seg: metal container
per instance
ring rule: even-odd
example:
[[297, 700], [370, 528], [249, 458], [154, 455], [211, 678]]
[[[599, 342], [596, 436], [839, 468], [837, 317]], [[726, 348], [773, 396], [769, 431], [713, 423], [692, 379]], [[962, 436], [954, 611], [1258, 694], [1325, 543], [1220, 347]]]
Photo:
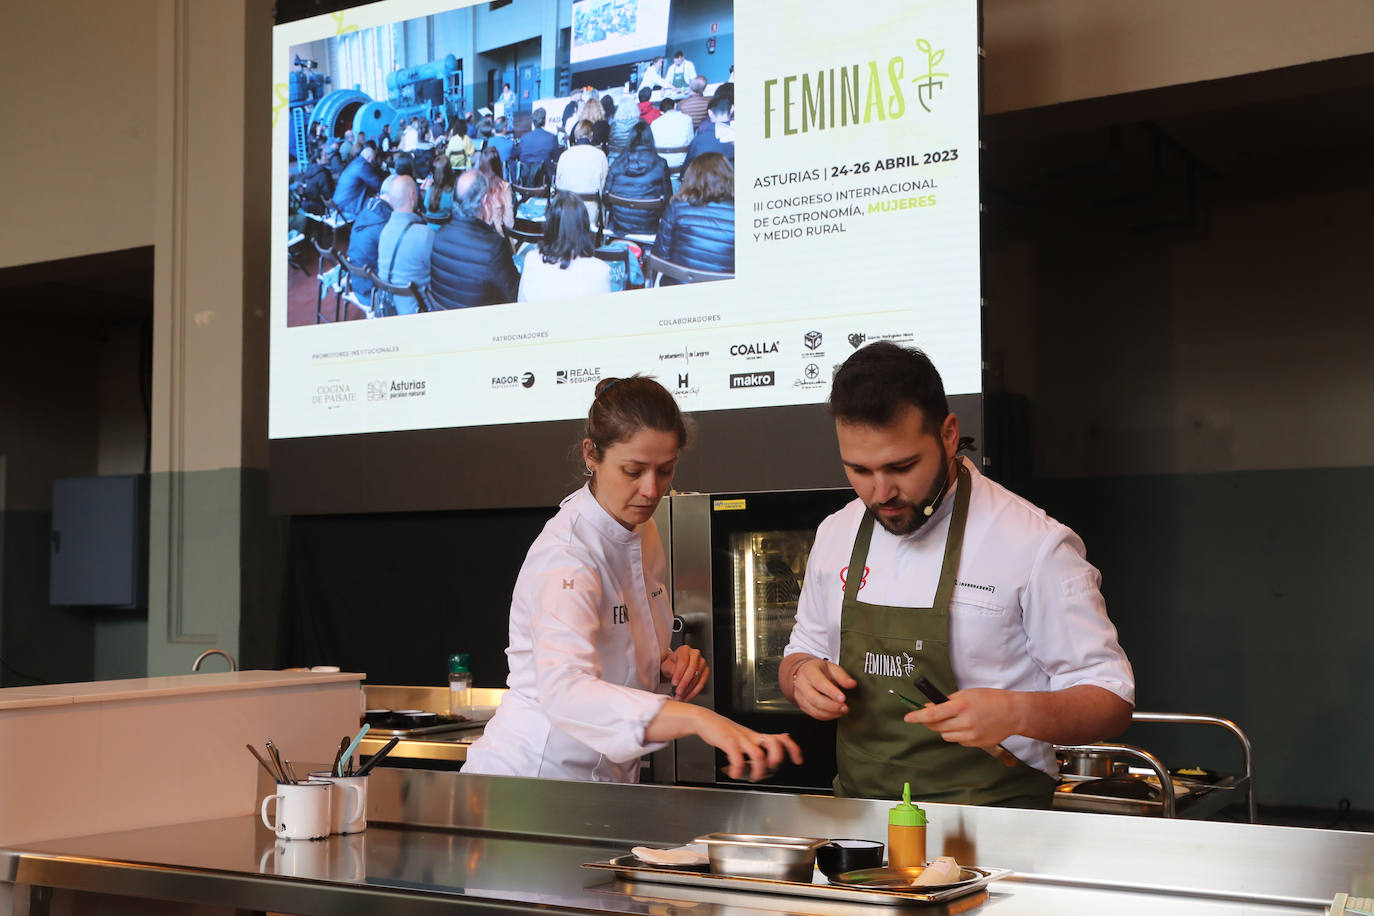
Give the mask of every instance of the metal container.
[[829, 843], [829, 839], [783, 836], [714, 833], [698, 837], [693, 841], [707, 846], [711, 872], [716, 874], [785, 881], [811, 882], [817, 849]]
[[1059, 752], [1062, 764], [1060, 773], [1073, 776], [1097, 778], [1104, 778], [1113, 775], [1113, 766], [1112, 755], [1106, 752], [1088, 751], [1064, 751]]

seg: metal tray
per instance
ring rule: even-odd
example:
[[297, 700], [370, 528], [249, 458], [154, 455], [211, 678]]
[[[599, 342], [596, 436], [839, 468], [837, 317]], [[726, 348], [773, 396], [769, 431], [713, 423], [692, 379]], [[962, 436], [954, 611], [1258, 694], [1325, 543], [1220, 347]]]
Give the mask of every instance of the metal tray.
[[976, 878], [926, 892], [870, 888], [831, 884], [816, 870], [814, 883], [807, 883], [729, 876], [700, 871], [649, 865], [628, 854], [605, 861], [584, 863], [583, 867], [613, 871], [622, 880], [730, 890], [735, 890], [894, 906], [947, 901], [982, 890], [990, 883], [1012, 874], [1010, 869], [993, 869], [962, 866], [963, 871], [975, 874]]

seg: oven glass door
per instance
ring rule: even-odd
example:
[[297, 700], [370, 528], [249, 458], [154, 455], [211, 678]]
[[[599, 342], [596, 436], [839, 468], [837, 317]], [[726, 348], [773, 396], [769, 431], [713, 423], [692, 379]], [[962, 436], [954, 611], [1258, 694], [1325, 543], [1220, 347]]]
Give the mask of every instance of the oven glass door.
[[[761, 732], [787, 732], [801, 745], [806, 762], [800, 767], [789, 764], [761, 787], [829, 791], [834, 774], [834, 723], [812, 720], [784, 698], [778, 682], [778, 670], [795, 622], [808, 557], [818, 524], [855, 497], [851, 489], [720, 495], [712, 498], [709, 512], [712, 549], [713, 635], [715, 666], [715, 708], [724, 715]], [[717, 773], [726, 760], [719, 754]], [[730, 781], [721, 774], [716, 782]]]

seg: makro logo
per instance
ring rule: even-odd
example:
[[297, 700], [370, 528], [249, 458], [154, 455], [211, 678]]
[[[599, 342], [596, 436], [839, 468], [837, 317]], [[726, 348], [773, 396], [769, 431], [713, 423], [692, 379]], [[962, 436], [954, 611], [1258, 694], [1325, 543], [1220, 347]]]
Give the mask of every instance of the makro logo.
[[601, 379], [601, 371], [599, 367], [563, 369], [556, 370], [555, 382], [560, 385], [565, 384], [576, 384], [595, 383]]
[[807, 332], [804, 336], [803, 341], [806, 348], [813, 351], [819, 348], [823, 342], [823, 336], [821, 332], [815, 330]]
[[775, 383], [775, 373], [772, 371], [762, 372], [731, 374], [729, 378], [730, 389], [741, 389], [763, 387], [772, 387]]
[[759, 359], [766, 355], [778, 353], [779, 349], [779, 340], [770, 342], [760, 342], [731, 345], [729, 352], [731, 356], [743, 356], [749, 359]]

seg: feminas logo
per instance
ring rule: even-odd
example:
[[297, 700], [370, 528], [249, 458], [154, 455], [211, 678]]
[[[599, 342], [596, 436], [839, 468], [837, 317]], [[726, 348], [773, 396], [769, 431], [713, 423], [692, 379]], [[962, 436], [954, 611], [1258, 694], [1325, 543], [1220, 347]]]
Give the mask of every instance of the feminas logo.
[[775, 340], [771, 342], [761, 342], [731, 345], [729, 352], [733, 356], [744, 356], [750, 359], [756, 359], [769, 354], [776, 354], [779, 350], [779, 341]]
[[595, 383], [601, 379], [601, 371], [599, 367], [556, 370], [556, 384], [576, 384]]
[[914, 658], [909, 654], [904, 652], [899, 655], [893, 655], [865, 652], [864, 667], [864, 674], [907, 679], [911, 677], [915, 669]]
[[736, 389], [766, 387], [772, 387], [775, 383], [775, 373], [772, 371], [732, 374], [729, 377], [730, 389]]

